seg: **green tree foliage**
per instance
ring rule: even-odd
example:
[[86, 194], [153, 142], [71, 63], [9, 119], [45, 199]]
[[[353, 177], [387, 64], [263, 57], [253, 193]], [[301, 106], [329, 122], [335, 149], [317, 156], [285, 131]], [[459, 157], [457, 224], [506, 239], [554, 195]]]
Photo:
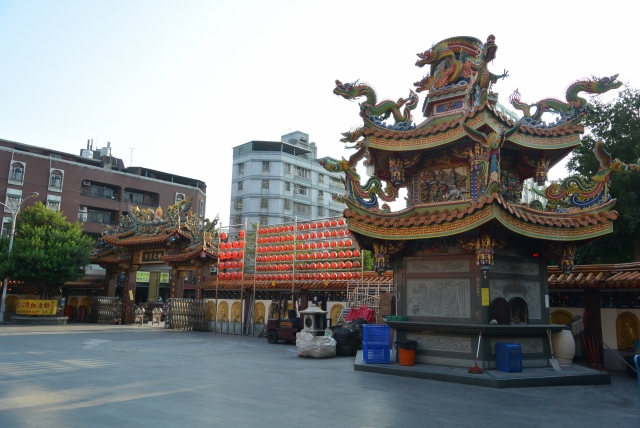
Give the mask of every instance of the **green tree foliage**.
[[[568, 163], [568, 168], [586, 177], [591, 177], [597, 172], [599, 164], [592, 151], [596, 141], [602, 139], [606, 150], [613, 160], [617, 158], [626, 163], [637, 163], [640, 156], [640, 90], [628, 87], [618, 93], [617, 98], [605, 104], [596, 99], [590, 106], [590, 112], [585, 121], [589, 133], [582, 139], [582, 145], [575, 149]], [[615, 208], [621, 216], [614, 222], [614, 232], [578, 249], [577, 262], [581, 264], [614, 263], [622, 263], [640, 260], [640, 174], [631, 175], [612, 173], [609, 189], [613, 198], [617, 199]]]
[[[76, 280], [84, 275], [82, 268], [88, 264], [91, 250], [94, 245], [94, 240], [83, 233], [81, 223], [69, 223], [61, 213], [49, 210], [41, 203], [37, 203], [19, 214], [16, 224], [16, 233], [9, 263], [5, 262], [0, 265], [0, 276], [24, 281], [28, 284], [43, 285], [43, 297], [58, 295], [65, 282]], [[6, 261], [8, 257], [9, 238], [3, 238], [0, 244], [0, 260]]]
[[364, 267], [364, 271], [373, 271], [374, 269], [374, 263], [373, 254], [371, 251], [367, 250], [363, 250], [364, 259], [363, 262]]

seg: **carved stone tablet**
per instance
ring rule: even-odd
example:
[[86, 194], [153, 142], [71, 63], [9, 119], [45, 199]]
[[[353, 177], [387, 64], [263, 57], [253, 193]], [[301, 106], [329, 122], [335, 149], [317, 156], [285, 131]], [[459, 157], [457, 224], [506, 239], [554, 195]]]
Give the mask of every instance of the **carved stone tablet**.
[[431, 273], [452, 272], [469, 272], [470, 267], [469, 260], [454, 260], [438, 261], [432, 260], [428, 261], [416, 259], [409, 259], [407, 262], [407, 273], [418, 273], [427, 272]]
[[414, 316], [447, 317], [470, 318], [470, 281], [467, 279], [407, 279], [407, 286], [406, 300], [407, 308], [407, 315]]
[[418, 348], [421, 349], [436, 351], [442, 351], [466, 353], [471, 353], [471, 339], [462, 337], [452, 337], [429, 335], [424, 335], [411, 333], [406, 335], [408, 340], [416, 340], [418, 343]]

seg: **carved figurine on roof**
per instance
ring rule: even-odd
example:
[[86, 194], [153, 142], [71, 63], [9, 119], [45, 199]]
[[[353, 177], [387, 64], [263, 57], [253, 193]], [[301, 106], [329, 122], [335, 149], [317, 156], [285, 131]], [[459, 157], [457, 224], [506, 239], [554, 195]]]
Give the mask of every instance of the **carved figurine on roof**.
[[[350, 228], [366, 248], [387, 240], [414, 240], [472, 233], [498, 223], [507, 233], [548, 240], [561, 236], [567, 241], [588, 239], [611, 232], [616, 214], [606, 188], [607, 174], [612, 171], [635, 171], [633, 166], [604, 162], [601, 173], [591, 182], [577, 180], [549, 186], [544, 194], [550, 202], [545, 210], [521, 202], [522, 182], [531, 177], [539, 184], [545, 184], [549, 170], [580, 144], [580, 135], [584, 130], [581, 120], [588, 111], [588, 101], [579, 93], [600, 94], [621, 86], [617, 76], [583, 79], [571, 84], [566, 92], [566, 102], [548, 97], [531, 105], [523, 102], [517, 89], [509, 99], [516, 112], [500, 104], [493, 86], [510, 75], [506, 70], [498, 74], [491, 72], [490, 67], [498, 48], [495, 37], [491, 35], [484, 41], [471, 37], [453, 37], [434, 44], [430, 49], [418, 54], [417, 67], [430, 66], [428, 73], [414, 85], [416, 89], [397, 101], [379, 100], [372, 86], [358, 81], [347, 83], [336, 80], [335, 94], [347, 99], [360, 101], [359, 112], [363, 124], [344, 133], [341, 141], [357, 151], [347, 160], [324, 159], [318, 160], [327, 170], [345, 172], [345, 194], [337, 197], [347, 205], [345, 212]], [[388, 203], [396, 199], [400, 188], [407, 188], [406, 208], [397, 212], [388, 212], [388, 205], [379, 206], [379, 198]], [[362, 185], [356, 168], [361, 159], [374, 170], [373, 175]], [[418, 104], [418, 94], [426, 95], [422, 105], [423, 121], [416, 125], [411, 114]], [[558, 116], [552, 123], [542, 121], [543, 113]]]

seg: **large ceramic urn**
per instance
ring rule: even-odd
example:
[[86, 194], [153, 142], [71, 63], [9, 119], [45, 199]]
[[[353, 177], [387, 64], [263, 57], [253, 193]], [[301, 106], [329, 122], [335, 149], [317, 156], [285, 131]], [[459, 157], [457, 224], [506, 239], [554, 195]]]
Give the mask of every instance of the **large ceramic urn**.
[[556, 359], [561, 367], [571, 367], [576, 348], [574, 338], [570, 330], [566, 329], [558, 333], [552, 335], [552, 342], [554, 355]]

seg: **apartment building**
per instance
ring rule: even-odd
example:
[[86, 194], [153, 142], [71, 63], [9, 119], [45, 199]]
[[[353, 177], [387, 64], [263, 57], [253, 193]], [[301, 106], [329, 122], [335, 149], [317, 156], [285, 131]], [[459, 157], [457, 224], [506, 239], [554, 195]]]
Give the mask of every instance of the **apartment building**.
[[246, 218], [251, 223], [260, 222], [261, 225], [292, 222], [296, 216], [300, 221], [341, 215], [345, 207], [342, 203], [334, 202], [333, 196], [344, 193], [345, 189], [340, 174], [330, 173], [317, 163], [317, 145], [309, 140], [309, 135], [303, 132], [295, 131], [282, 136], [280, 141], [251, 141], [233, 148], [233, 170], [231, 184], [231, 204], [229, 225], [242, 224]]

